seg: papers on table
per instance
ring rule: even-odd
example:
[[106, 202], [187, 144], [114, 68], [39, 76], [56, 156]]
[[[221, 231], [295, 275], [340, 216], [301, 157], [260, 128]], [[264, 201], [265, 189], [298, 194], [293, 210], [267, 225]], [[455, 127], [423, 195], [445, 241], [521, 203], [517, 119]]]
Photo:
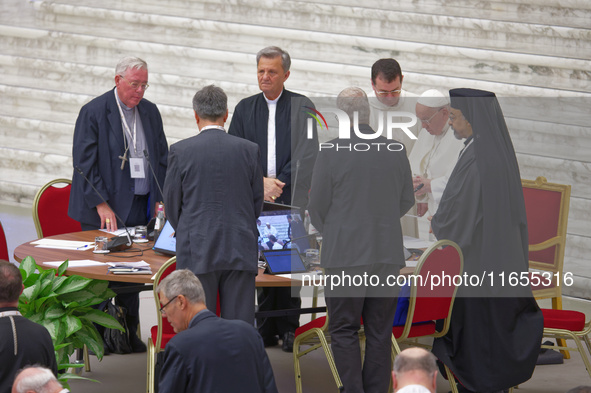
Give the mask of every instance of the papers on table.
[[133, 236], [135, 232], [135, 227], [130, 227], [132, 228], [127, 228], [127, 232], [125, 228], [122, 228], [112, 232], [105, 229], [100, 229], [100, 231], [105, 232], [111, 235], [116, 236], [126, 236], [126, 233], [129, 232], [131, 237], [132, 236]]
[[[103, 266], [104, 264], [105, 263], [96, 261], [88, 260], [69, 260], [68, 263], [68, 267], [78, 267], [99, 266]], [[60, 266], [65, 261], [57, 261], [53, 262], [43, 262], [43, 265], [47, 265], [52, 266], [56, 268]]]
[[44, 238], [30, 243], [35, 245], [35, 247], [45, 248], [49, 248], [67, 250], [75, 250], [84, 251], [92, 249], [94, 242], [74, 241], [64, 240], [50, 239]]
[[151, 268], [149, 264], [144, 261], [137, 262], [107, 262], [107, 265], [109, 265], [108, 272], [115, 274], [152, 274]]
[[408, 249], [420, 249], [427, 248], [433, 244], [434, 242], [407, 236], [403, 236], [403, 242], [404, 246]]

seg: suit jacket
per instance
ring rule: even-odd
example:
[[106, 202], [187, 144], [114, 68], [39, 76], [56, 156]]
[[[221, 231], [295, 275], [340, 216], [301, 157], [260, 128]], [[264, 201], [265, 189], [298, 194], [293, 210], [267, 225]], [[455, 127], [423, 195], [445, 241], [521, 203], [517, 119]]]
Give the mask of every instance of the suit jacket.
[[168, 169], [164, 189], [167, 218], [176, 231], [177, 241], [177, 265], [179, 269], [188, 268], [196, 274], [203, 274], [218, 270], [237, 270], [257, 272], [258, 249], [257, 245], [258, 231], [256, 220], [262, 210], [263, 196], [263, 179], [259, 161], [259, 147], [254, 143], [229, 135], [223, 129], [206, 129], [199, 134], [172, 145], [170, 151]]
[[[73, 145], [73, 168], [80, 168], [85, 175], [122, 220], [126, 219], [130, 211], [134, 195], [134, 180], [130, 175], [129, 165], [127, 161], [124, 170], [120, 169], [121, 161], [118, 157], [125, 152], [123, 128], [113, 89], [94, 99], [81, 108], [75, 127]], [[163, 184], [166, 172], [168, 152], [168, 145], [164, 134], [162, 120], [156, 105], [143, 98], [137, 106], [144, 130], [150, 162], [156, 174], [159, 184]], [[68, 214], [74, 219], [84, 224], [100, 227], [100, 219], [95, 207], [103, 201], [78, 172], [74, 169]], [[146, 175], [150, 180], [150, 216], [154, 216], [154, 204], [162, 199], [156, 181], [148, 167]]]
[[[307, 118], [304, 107], [314, 107], [313, 103], [305, 96], [284, 89], [277, 103], [276, 116], [276, 161], [277, 179], [285, 183], [282, 195], [274, 202], [294, 205], [300, 207], [306, 207], [312, 172], [318, 149], [318, 139], [315, 125], [313, 125], [313, 134], [311, 139], [307, 138]], [[240, 101], [234, 111], [228, 133], [254, 142], [261, 148], [260, 158], [264, 177], [268, 174], [267, 161], [268, 148], [267, 142], [269, 110], [263, 92]], [[295, 196], [295, 201], [292, 201], [292, 178], [295, 178], [296, 170], [298, 174]]]
[[[55, 356], [53, 344], [49, 333], [46, 328], [27, 319], [21, 316], [13, 316], [17, 334], [17, 355], [13, 354], [15, 350], [14, 346], [13, 333], [10, 317], [0, 317], [0, 320], [0, 362], [0, 393], [10, 393], [16, 373], [22, 368], [28, 365], [40, 365], [49, 368], [57, 377], [57, 364]], [[9, 307], [5, 308], [0, 308], [0, 312], [7, 311], [17, 311], [16, 307]]]
[[[404, 265], [404, 259], [400, 219], [414, 204], [411, 172], [405, 149], [400, 151], [389, 151], [385, 146], [398, 142], [381, 137], [370, 141], [361, 139], [352, 133], [352, 138], [348, 141], [336, 139], [328, 143], [344, 145], [363, 143], [383, 144], [379, 151], [375, 147], [369, 151], [359, 151], [343, 149], [323, 149], [319, 154], [314, 170], [308, 208], [312, 224], [323, 234], [323, 243], [321, 263], [324, 268], [337, 268], [375, 264], [389, 264]], [[360, 125], [360, 129], [366, 133], [372, 129], [366, 125]]]
[[207, 309], [196, 315], [189, 324], [189, 328], [175, 335], [166, 346], [159, 387], [159, 393], [178, 393], [191, 392], [214, 393], [240, 392], [245, 393], [277, 393], [273, 372], [260, 335], [253, 326], [239, 320], [230, 320], [219, 318]]

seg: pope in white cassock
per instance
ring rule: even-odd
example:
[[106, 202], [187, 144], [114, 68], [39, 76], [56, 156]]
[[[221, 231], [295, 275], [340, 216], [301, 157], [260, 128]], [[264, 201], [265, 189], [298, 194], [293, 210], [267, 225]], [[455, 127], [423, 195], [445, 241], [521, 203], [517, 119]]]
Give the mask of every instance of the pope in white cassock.
[[415, 190], [422, 184], [421, 188], [415, 192], [417, 216], [422, 217], [428, 212], [430, 216], [436, 213], [442, 193], [445, 188], [449, 176], [457, 161], [459, 153], [464, 146], [461, 140], [456, 139], [448, 123], [449, 115], [449, 96], [437, 90], [432, 89], [422, 93], [417, 102], [415, 110], [418, 121], [423, 127], [420, 132], [417, 140], [409, 157], [413, 178], [413, 186]]

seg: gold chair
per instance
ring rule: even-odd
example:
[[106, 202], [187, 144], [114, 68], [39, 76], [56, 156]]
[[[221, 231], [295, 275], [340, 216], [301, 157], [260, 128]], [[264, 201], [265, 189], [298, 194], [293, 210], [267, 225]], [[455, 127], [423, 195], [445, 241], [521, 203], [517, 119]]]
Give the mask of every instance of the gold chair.
[[166, 345], [175, 334], [174, 330], [167, 320], [163, 319], [160, 311], [161, 305], [157, 290], [160, 281], [176, 269], [176, 257], [172, 257], [160, 267], [154, 278], [153, 290], [153, 294], [156, 307], [157, 321], [157, 325], [152, 327], [148, 340], [147, 363], [147, 382], [146, 387], [148, 393], [155, 393], [155, 387], [154, 379], [155, 375], [156, 357], [158, 353], [164, 351]]
[[[563, 268], [571, 188], [569, 185], [550, 183], [543, 177], [538, 177], [535, 181], [522, 179], [529, 234], [529, 268], [538, 270], [540, 280], [534, 280], [535, 276], [532, 276], [532, 282], [541, 281], [536, 285], [531, 285], [535, 299], [552, 298], [552, 309], [562, 310], [562, 297], [561, 290], [563, 282]], [[567, 351], [561, 351], [566, 359], [571, 358]], [[558, 345], [563, 347], [567, 344], [561, 339]]]
[[[428, 277], [437, 275], [441, 277], [443, 273], [452, 277], [457, 275], [461, 276], [463, 272], [463, 258], [462, 251], [456, 243], [448, 240], [440, 240], [432, 245], [424, 252], [419, 260], [412, 276], [415, 281], [411, 281], [409, 303], [405, 324], [392, 327], [392, 348], [393, 352], [392, 359], [400, 353], [399, 343], [411, 339], [415, 340], [422, 337], [441, 337], [447, 334], [450, 324], [453, 306], [457, 290], [457, 286], [452, 283], [452, 279], [447, 282], [443, 279], [441, 285], [431, 286]], [[458, 392], [453, 375], [446, 365], [445, 368], [452, 392]], [[436, 323], [439, 319], [444, 322], [441, 330], [437, 330]], [[413, 345], [417, 344], [413, 340]]]
[[37, 193], [34, 199], [33, 208], [33, 218], [38, 237], [40, 238], [73, 232], [77, 232], [81, 231], [80, 223], [68, 216], [68, 210], [71, 186], [71, 180], [67, 179], [57, 179], [49, 182], [42, 187]]

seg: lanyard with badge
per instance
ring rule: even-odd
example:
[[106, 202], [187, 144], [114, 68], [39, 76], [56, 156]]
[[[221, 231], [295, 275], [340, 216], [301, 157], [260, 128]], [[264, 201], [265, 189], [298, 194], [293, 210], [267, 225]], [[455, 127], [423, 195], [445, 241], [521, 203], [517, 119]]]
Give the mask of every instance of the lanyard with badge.
[[[131, 132], [124, 115], [118, 99], [116, 90], [115, 88], [114, 92], [123, 127], [123, 135], [125, 150], [123, 155], [118, 157], [121, 161], [121, 170], [124, 170], [125, 162], [128, 161], [127, 154], [129, 150], [129, 147], [125, 133], [126, 131], [133, 144], [135, 154], [137, 155], [137, 141], [136, 137], [137, 125], [137, 115], [138, 111], [135, 107], [134, 116], [133, 135]], [[143, 158], [137, 157], [129, 157], [130, 167], [130, 172], [131, 178], [145, 178]]]

